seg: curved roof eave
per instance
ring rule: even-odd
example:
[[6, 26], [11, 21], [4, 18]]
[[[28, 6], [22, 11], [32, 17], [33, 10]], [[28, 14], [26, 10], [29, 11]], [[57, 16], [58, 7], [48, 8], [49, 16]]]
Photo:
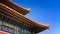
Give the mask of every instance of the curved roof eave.
[[20, 13], [24, 15], [27, 15], [25, 14], [29, 13], [30, 10], [26, 9], [23, 8], [18, 6], [9, 0], [0, 0], [0, 2], [1, 2], [15, 10]]

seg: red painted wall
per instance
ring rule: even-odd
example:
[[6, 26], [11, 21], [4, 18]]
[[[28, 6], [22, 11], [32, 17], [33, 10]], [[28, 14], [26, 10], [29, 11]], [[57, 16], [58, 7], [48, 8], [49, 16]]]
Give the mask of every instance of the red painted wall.
[[0, 34], [10, 34], [10, 33], [2, 31], [0, 31]]

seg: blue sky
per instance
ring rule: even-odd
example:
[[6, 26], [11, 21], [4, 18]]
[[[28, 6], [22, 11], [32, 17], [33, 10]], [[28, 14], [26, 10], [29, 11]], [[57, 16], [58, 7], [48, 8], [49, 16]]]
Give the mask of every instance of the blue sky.
[[31, 8], [30, 12], [26, 15], [27, 17], [37, 22], [45, 24], [50, 24], [50, 29], [48, 29], [42, 32], [38, 33], [39, 34], [60, 34], [60, 26], [59, 28], [60, 24], [60, 1], [58, 0], [10, 0], [15, 3], [19, 6], [26, 8]]

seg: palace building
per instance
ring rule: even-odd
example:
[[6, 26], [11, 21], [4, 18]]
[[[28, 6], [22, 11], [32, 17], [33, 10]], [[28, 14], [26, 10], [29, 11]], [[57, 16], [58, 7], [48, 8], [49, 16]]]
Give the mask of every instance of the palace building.
[[0, 0], [0, 34], [36, 34], [45, 30], [49, 28], [49, 25], [43, 24], [41, 24], [30, 19], [25, 16], [29, 11], [29, 9], [26, 9], [18, 6], [9, 0]]

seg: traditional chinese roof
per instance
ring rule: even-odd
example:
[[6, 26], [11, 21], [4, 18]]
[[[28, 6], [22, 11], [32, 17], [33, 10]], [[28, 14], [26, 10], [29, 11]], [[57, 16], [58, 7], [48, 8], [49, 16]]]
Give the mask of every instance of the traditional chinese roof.
[[[2, 3], [0, 3], [0, 13], [12, 18], [22, 22], [22, 23], [26, 24], [26, 27], [27, 25], [28, 29], [32, 31], [33, 29], [36, 33], [39, 32], [40, 32], [50, 27], [48, 26], [50, 25], [42, 24], [38, 23], [28, 18], [22, 14], [18, 12], [10, 7], [9, 7], [6, 5]], [[29, 28], [31, 28], [32, 26], [32, 29]], [[19, 25], [19, 24], [18, 23], [18, 25]]]
[[9, 0], [0, 0], [0, 2], [1, 2], [15, 10], [20, 13], [24, 15], [28, 13], [30, 9], [25, 9], [21, 7], [18, 6]]

